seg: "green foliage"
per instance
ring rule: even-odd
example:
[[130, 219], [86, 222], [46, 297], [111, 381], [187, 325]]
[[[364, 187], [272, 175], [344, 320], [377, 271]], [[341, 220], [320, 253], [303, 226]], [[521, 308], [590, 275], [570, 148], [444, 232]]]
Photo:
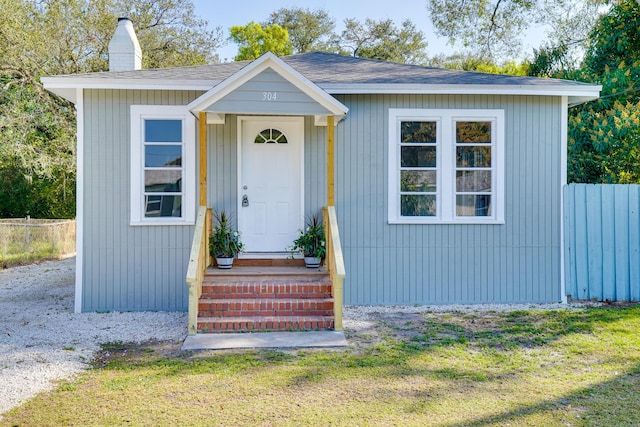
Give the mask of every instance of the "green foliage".
[[601, 11], [604, 5], [615, 3], [615, 0], [546, 0], [542, 1], [532, 0], [430, 0], [427, 4], [436, 34], [447, 37], [452, 44], [459, 43], [466, 49], [478, 56], [493, 61], [506, 58], [512, 58], [521, 53], [522, 38], [528, 29], [535, 25], [546, 24], [549, 29], [546, 34], [555, 46], [564, 43], [568, 45], [582, 41]]
[[623, 63], [614, 70], [607, 69], [602, 76], [603, 90], [603, 98], [574, 109], [569, 117], [568, 156], [568, 178], [570, 182], [607, 183], [640, 183], [640, 99], [633, 84], [640, 80], [640, 60], [628, 67]]
[[363, 24], [356, 19], [345, 19], [345, 26], [339, 42], [341, 51], [357, 57], [404, 63], [419, 64], [426, 62], [426, 52], [427, 42], [423, 33], [416, 29], [415, 25], [409, 20], [405, 20], [399, 29], [390, 19], [377, 21], [367, 18]]
[[563, 43], [558, 46], [545, 45], [533, 50], [533, 59], [530, 63], [527, 71], [527, 75], [541, 77], [552, 77], [560, 75], [565, 70], [569, 69], [571, 65], [569, 64], [567, 56], [568, 54], [566, 44]]
[[43, 218], [75, 216], [75, 110], [70, 103], [44, 90], [39, 81], [39, 76], [48, 75], [103, 71], [107, 69], [107, 48], [119, 16], [129, 16], [133, 21], [143, 52], [143, 67], [162, 67], [201, 64], [218, 60], [214, 50], [222, 43], [221, 29], [208, 30], [206, 21], [195, 18], [193, 3], [189, 0], [0, 0], [0, 119], [0, 216], [23, 217], [27, 215]]
[[235, 60], [255, 59], [269, 50], [279, 56], [294, 53], [302, 53], [314, 50], [339, 53], [358, 57], [403, 63], [420, 64], [427, 62], [426, 48], [427, 44], [424, 34], [409, 20], [404, 20], [399, 28], [391, 19], [378, 20], [366, 19], [364, 23], [356, 19], [345, 19], [345, 28], [340, 35], [334, 34], [335, 22], [323, 8], [315, 11], [294, 7], [289, 9], [282, 8], [272, 13], [264, 25], [252, 22], [244, 26], [235, 26], [230, 29], [231, 34], [230, 39], [240, 46]]
[[447, 37], [453, 42], [461, 42], [463, 47], [476, 50], [482, 57], [493, 58], [500, 54], [511, 56], [515, 54], [520, 46], [519, 35], [526, 29], [535, 11], [536, 2], [531, 0], [432, 0], [428, 4], [430, 16], [435, 28], [436, 34]]
[[267, 52], [271, 52], [278, 56], [288, 55], [292, 53], [292, 48], [287, 30], [278, 24], [264, 26], [253, 21], [244, 26], [234, 26], [230, 28], [230, 39], [239, 45], [238, 54], [235, 58], [235, 61], [250, 60], [256, 59]]
[[601, 18], [589, 36], [588, 49], [585, 56], [584, 65], [589, 71], [598, 75], [604, 74], [607, 68], [619, 68], [621, 63], [626, 62], [629, 66], [640, 59], [640, 4], [634, 0], [625, 0], [618, 3], [611, 9], [609, 13]]
[[468, 71], [473, 71], [494, 74], [502, 74], [509, 75], [524, 76], [528, 74], [530, 65], [527, 61], [520, 63], [513, 61], [508, 61], [500, 65], [483, 58], [477, 56], [465, 54], [454, 54], [449, 56], [441, 55], [430, 58], [429, 65], [437, 67], [444, 68]]
[[209, 240], [209, 252], [212, 257], [225, 258], [230, 258], [234, 257], [243, 250], [243, 244], [240, 239], [240, 233], [232, 228], [230, 215], [223, 210], [215, 212], [213, 217], [214, 221], [214, 225]]
[[602, 97], [596, 101], [572, 109], [569, 119], [568, 158], [568, 178], [570, 182], [609, 183], [640, 183], [640, 93], [637, 85], [640, 80], [640, 5], [634, 0], [627, 0], [615, 5], [607, 15], [602, 17], [590, 35], [589, 48], [586, 54], [584, 68], [578, 71], [565, 72], [564, 76], [603, 85]]
[[5, 74], [0, 76], [0, 166], [0, 217], [14, 218], [29, 215], [39, 218], [73, 218], [75, 214], [75, 146], [74, 141], [75, 111], [70, 104], [51, 96], [28, 74], [4, 67]]
[[335, 20], [329, 16], [328, 12], [323, 9], [319, 9], [312, 11], [308, 9], [293, 7], [291, 8], [282, 8], [271, 13], [268, 20], [265, 25], [269, 26], [274, 25], [278, 25], [287, 30], [293, 53], [303, 53], [313, 51], [334, 51], [335, 47], [333, 45], [335, 36]]
[[302, 252], [307, 257], [313, 257], [324, 258], [326, 251], [326, 243], [323, 226], [318, 217], [319, 216], [313, 215], [307, 222], [305, 231], [300, 230], [300, 235], [293, 243], [291, 250], [292, 254], [298, 252]]

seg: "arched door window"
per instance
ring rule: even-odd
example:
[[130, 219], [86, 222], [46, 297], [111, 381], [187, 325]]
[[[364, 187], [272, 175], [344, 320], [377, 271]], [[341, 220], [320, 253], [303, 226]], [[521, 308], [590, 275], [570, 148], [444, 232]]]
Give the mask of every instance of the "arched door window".
[[288, 142], [286, 136], [279, 130], [272, 128], [262, 130], [254, 139], [254, 143], [259, 144], [266, 143], [285, 144]]

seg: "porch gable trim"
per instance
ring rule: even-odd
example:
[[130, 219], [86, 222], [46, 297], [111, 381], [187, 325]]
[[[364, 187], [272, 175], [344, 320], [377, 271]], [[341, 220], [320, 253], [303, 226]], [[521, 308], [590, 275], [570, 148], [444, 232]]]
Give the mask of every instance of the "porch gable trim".
[[186, 108], [195, 115], [203, 111], [237, 89], [244, 84], [264, 71], [270, 68], [320, 105], [326, 109], [332, 114], [341, 118], [348, 112], [348, 108], [326, 92], [283, 61], [272, 53], [268, 52], [208, 91], [190, 103]]

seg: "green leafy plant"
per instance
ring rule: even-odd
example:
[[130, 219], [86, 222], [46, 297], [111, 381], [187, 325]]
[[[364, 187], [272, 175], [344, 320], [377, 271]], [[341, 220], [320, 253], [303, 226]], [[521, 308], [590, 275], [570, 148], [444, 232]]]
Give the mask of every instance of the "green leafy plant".
[[326, 251], [326, 243], [323, 226], [318, 217], [314, 214], [307, 222], [305, 231], [300, 230], [300, 235], [293, 243], [291, 250], [292, 255], [298, 252], [302, 252], [307, 257], [313, 257], [324, 258]]
[[211, 256], [218, 258], [230, 258], [234, 257], [240, 252], [242, 252], [244, 246], [240, 239], [240, 233], [231, 226], [231, 216], [223, 210], [214, 213], [214, 225], [209, 240], [209, 251]]

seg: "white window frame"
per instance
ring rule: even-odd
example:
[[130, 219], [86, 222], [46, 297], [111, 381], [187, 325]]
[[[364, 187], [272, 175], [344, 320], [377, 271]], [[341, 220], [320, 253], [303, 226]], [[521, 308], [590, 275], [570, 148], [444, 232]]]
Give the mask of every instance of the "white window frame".
[[[389, 109], [388, 172], [388, 223], [393, 224], [504, 224], [505, 194], [505, 149], [504, 110], [500, 109]], [[401, 125], [402, 121], [429, 121], [437, 123], [437, 151], [436, 155], [437, 169], [436, 216], [402, 216], [400, 212], [400, 139]], [[492, 187], [491, 216], [456, 216], [456, 158], [455, 123], [459, 121], [483, 121], [492, 123], [492, 141], [491, 145], [492, 171]]]
[[[195, 118], [185, 106], [132, 105], [130, 109], [131, 125], [131, 154], [130, 175], [131, 179], [130, 200], [130, 225], [134, 226], [147, 225], [195, 225], [196, 207], [196, 187]], [[182, 217], [159, 217], [149, 218], [144, 216], [144, 131], [143, 120], [155, 120], [153, 119], [182, 120], [182, 166], [183, 170], [182, 183]]]

